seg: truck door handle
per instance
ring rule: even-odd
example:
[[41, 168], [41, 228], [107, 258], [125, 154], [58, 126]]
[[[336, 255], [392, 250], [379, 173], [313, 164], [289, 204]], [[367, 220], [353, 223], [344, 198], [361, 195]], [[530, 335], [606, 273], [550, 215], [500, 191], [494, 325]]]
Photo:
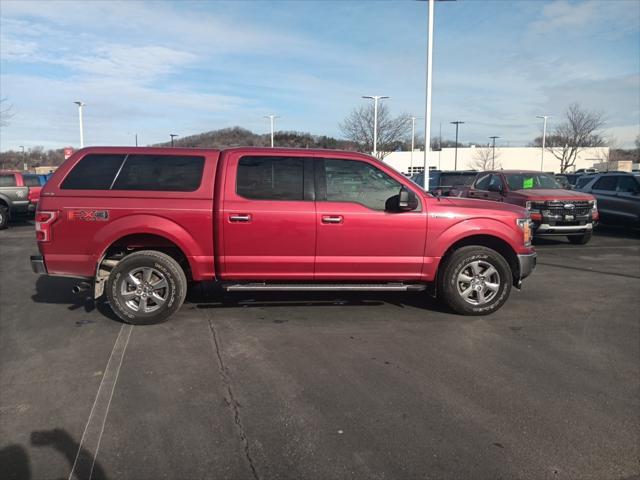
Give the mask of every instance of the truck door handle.
[[232, 222], [250, 222], [251, 220], [251, 215], [247, 214], [233, 214], [229, 216], [229, 220]]
[[343, 217], [341, 216], [322, 216], [322, 223], [329, 224], [339, 224], [343, 222]]

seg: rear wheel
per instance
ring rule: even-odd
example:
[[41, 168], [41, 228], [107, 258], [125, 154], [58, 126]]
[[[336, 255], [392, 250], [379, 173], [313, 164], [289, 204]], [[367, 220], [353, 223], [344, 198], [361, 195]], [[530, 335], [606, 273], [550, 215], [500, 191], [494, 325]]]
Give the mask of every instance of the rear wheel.
[[439, 295], [449, 307], [457, 313], [465, 315], [485, 315], [497, 311], [506, 301], [510, 293], [512, 282], [512, 273], [509, 265], [502, 255], [491, 249], [480, 246], [467, 246], [455, 251], [451, 256], [446, 259], [439, 277]]
[[125, 322], [138, 325], [160, 323], [180, 308], [185, 298], [187, 290], [187, 280], [183, 269], [171, 256], [155, 251], [140, 251], [128, 255], [116, 265], [110, 274], [106, 287], [106, 294], [113, 311]]
[[592, 232], [589, 232], [582, 235], [572, 235], [567, 237], [570, 243], [575, 244], [579, 244], [583, 245], [588, 243], [591, 240], [592, 236]]
[[4, 229], [8, 227], [7, 226], [9, 218], [9, 212], [7, 208], [3, 206], [0, 206], [0, 229]]

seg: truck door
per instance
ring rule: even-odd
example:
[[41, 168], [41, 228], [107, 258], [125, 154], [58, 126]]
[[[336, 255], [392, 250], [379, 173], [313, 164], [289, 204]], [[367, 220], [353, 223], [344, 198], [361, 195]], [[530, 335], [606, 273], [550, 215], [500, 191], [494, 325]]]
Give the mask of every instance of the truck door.
[[315, 245], [316, 241], [315, 207], [313, 195], [313, 158], [288, 153], [260, 154], [238, 152], [228, 153], [220, 223], [222, 230], [222, 253], [219, 257], [224, 279], [279, 280], [312, 280], [314, 273]]
[[427, 222], [426, 212], [421, 197], [419, 207], [412, 211], [393, 211], [388, 208], [389, 199], [399, 194], [402, 184], [372, 163], [361, 160], [339, 159], [316, 159], [316, 206], [317, 242], [315, 280], [416, 280], [420, 278], [424, 257]]

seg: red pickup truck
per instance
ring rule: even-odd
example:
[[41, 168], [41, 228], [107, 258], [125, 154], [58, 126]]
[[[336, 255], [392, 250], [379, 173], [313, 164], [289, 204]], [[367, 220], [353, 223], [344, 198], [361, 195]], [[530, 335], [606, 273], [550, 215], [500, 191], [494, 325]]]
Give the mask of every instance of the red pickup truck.
[[590, 194], [564, 189], [552, 175], [543, 172], [533, 171], [499, 170], [479, 173], [470, 188], [463, 189], [460, 196], [508, 203], [525, 207], [530, 213], [535, 236], [566, 236], [572, 244], [587, 244], [592, 236], [594, 222], [598, 221], [599, 217], [596, 198]]
[[97, 147], [77, 151], [55, 173], [42, 190], [36, 218], [36, 232], [40, 255], [30, 258], [35, 273], [84, 278], [78, 289], [94, 288], [95, 299], [105, 294], [114, 312], [126, 322], [138, 324], [160, 322], [179, 308], [185, 299], [188, 282], [217, 281], [228, 291], [427, 291], [442, 298], [455, 312], [472, 315], [490, 314], [502, 306], [509, 295], [534, 268], [537, 256], [531, 245], [530, 219], [525, 208], [467, 199], [434, 197], [388, 166], [371, 157], [353, 152], [296, 149], [236, 148], [221, 151], [206, 149]]

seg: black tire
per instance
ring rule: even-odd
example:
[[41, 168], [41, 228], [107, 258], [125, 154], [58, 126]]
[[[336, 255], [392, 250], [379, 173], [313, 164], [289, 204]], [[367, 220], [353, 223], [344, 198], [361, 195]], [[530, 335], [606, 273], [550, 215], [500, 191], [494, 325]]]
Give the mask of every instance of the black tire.
[[592, 232], [589, 232], [582, 235], [571, 235], [567, 237], [570, 243], [575, 244], [582, 245], [586, 244], [591, 240], [592, 236]]
[[[148, 250], [133, 253], [127, 256], [117, 264], [110, 274], [106, 286], [106, 294], [111, 307], [115, 314], [125, 322], [136, 325], [144, 325], [160, 323], [178, 310], [183, 303], [187, 292], [187, 281], [184, 271], [177, 261], [168, 255], [157, 251]], [[134, 284], [129, 274], [136, 278], [138, 282]], [[144, 277], [146, 274], [150, 275], [145, 281]]]
[[9, 219], [9, 211], [6, 207], [2, 206], [0, 206], [0, 230], [3, 229], [7, 228]]
[[[466, 246], [455, 251], [446, 259], [441, 267], [438, 277], [438, 296], [456, 313], [464, 315], [486, 315], [494, 312], [501, 308], [509, 296], [513, 280], [511, 268], [505, 258], [496, 251], [486, 247], [478, 246]], [[471, 280], [466, 283], [459, 279], [461, 274], [467, 277]], [[472, 263], [479, 269], [476, 275], [473, 271]], [[467, 292], [471, 289], [469, 295], [465, 295], [460, 291]], [[489, 266], [493, 267], [495, 273], [489, 271]], [[480, 296], [486, 294], [484, 303]], [[489, 272], [489, 278], [485, 278], [485, 272]], [[498, 285], [490, 290], [488, 285], [494, 286]]]

